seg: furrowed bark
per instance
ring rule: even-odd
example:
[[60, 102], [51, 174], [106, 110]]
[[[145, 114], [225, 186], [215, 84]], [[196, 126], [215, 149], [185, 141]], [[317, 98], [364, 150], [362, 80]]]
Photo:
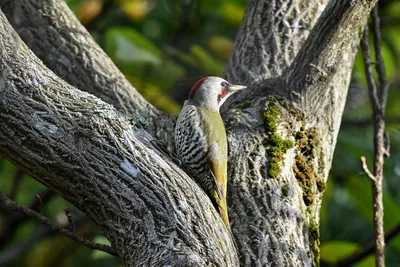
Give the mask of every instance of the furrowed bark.
[[[248, 84], [251, 88], [234, 99], [229, 109], [224, 112], [228, 124], [231, 154], [229, 159], [230, 195], [232, 228], [237, 241], [243, 266], [257, 266], [266, 265], [272, 262], [278, 266], [308, 266], [317, 264], [319, 255], [319, 212], [321, 199], [331, 162], [348, 89], [351, 70], [359, 41], [358, 33], [367, 17], [373, 3], [356, 1], [333, 1], [328, 5], [304, 43], [307, 33], [299, 31], [291, 37], [282, 38], [282, 32], [271, 26], [269, 32], [262, 28], [273, 18], [279, 17], [281, 21], [276, 22], [277, 27], [284, 25], [284, 17], [274, 16], [275, 1], [249, 1], [246, 13], [226, 74], [237, 83]], [[335, 66], [322, 78], [315, 69], [330, 64], [332, 54], [335, 58]], [[304, 14], [308, 14], [310, 29], [322, 10], [312, 11], [306, 8]], [[275, 99], [265, 96], [269, 94], [275, 95]], [[292, 21], [302, 21], [295, 17]], [[350, 2], [355, 4], [349, 8]], [[282, 5], [288, 4], [284, 0]]]
[[334, 75], [341, 65], [344, 60], [343, 53], [355, 37], [360, 35], [365, 21], [376, 2], [371, 0], [366, 0], [362, 1], [330, 1], [320, 20], [316, 24], [314, 29], [293, 62], [289, 69], [283, 74], [282, 81], [284, 83], [283, 87], [287, 89], [286, 94], [300, 104], [302, 108], [310, 109], [314, 112], [320, 108], [319, 102], [325, 103], [324, 99], [325, 95], [321, 93]]
[[129, 119], [98, 98], [75, 88], [61, 80], [45, 67], [22, 42], [0, 11], [0, 124], [0, 153], [16, 165], [78, 207], [99, 225], [126, 266], [147, 265], [145, 266], [182, 265], [200, 266], [214, 264], [218, 266], [236, 266], [238, 262], [236, 253], [228, 232], [208, 198], [197, 185], [165, 155], [157, 151], [153, 145], [151, 136], [142, 129], [136, 129]]
[[159, 140], [164, 141], [171, 149], [172, 145], [169, 136], [173, 133], [175, 116], [164, 114], [147, 102], [136, 90], [122, 74], [111, 60], [99, 46], [68, 7], [65, 1], [55, 0], [0, 0], [1, 8], [16, 31], [33, 52], [56, 74], [74, 87], [92, 94], [112, 105], [128, 116], [141, 116], [145, 121], [148, 130], [153, 136], [157, 136]]
[[281, 75], [284, 69], [288, 67], [306, 39], [309, 33], [328, 1], [324, 0], [313, 1], [309, 0], [297, 0], [295, 1], [283, 0], [261, 1], [259, 0], [247, 0], [246, 12], [239, 31], [237, 35], [234, 48], [225, 71], [225, 77], [230, 81], [235, 83], [252, 84]]

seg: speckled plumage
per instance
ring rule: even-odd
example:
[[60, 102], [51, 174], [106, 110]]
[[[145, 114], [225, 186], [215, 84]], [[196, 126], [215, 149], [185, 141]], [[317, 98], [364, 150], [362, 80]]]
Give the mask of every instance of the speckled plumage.
[[[224, 170], [226, 172], [227, 158], [226, 139], [225, 129], [221, 118], [218, 112], [201, 107], [197, 107], [193, 105], [185, 105], [182, 110], [178, 119], [175, 131], [175, 135], [176, 149], [182, 160], [189, 169], [190, 172], [195, 176], [196, 180], [204, 190], [208, 193], [213, 189], [213, 185], [210, 170], [207, 164], [207, 160], [212, 159], [218, 161]], [[208, 120], [213, 118], [213, 122]], [[227, 173], [224, 173], [225, 178]], [[219, 153], [221, 155], [215, 155]]]
[[195, 84], [190, 93], [189, 98], [185, 103], [178, 118], [175, 130], [175, 137], [176, 149], [178, 154], [192, 176], [209, 196], [230, 231], [226, 201], [227, 189], [227, 141], [224, 124], [219, 113], [219, 109], [226, 99], [236, 91], [245, 88], [244, 86], [235, 86], [230, 84], [221, 78], [215, 77], [208, 77], [200, 80]]

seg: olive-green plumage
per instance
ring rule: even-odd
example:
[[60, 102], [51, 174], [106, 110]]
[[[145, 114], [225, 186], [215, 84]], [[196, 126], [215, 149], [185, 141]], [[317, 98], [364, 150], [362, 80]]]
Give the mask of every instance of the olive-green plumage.
[[220, 78], [216, 77], [208, 77], [200, 80], [194, 85], [190, 93], [188, 102], [186, 100], [178, 119], [175, 130], [175, 140], [177, 152], [183, 162], [187, 167], [192, 177], [196, 180], [209, 196], [230, 232], [230, 227], [226, 200], [227, 192], [227, 141], [225, 129], [223, 122], [219, 113], [219, 108], [226, 99], [237, 90], [243, 89], [246, 87], [232, 85]]

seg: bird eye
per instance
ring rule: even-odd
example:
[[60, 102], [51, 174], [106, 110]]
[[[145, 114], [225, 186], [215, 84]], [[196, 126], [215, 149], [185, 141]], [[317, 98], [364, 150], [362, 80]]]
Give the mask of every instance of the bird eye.
[[225, 82], [221, 82], [221, 86], [224, 87], [228, 86], [227, 85], [227, 83]]

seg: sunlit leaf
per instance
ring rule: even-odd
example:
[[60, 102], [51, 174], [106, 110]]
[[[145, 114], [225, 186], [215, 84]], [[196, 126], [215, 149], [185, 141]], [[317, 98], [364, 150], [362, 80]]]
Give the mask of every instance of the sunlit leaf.
[[112, 57], [114, 61], [123, 72], [142, 80], [151, 81], [151, 83], [158, 86], [164, 91], [168, 89], [178, 80], [182, 79], [185, 74], [185, 69], [180, 66], [170, 59], [164, 56], [161, 50], [156, 47], [152, 42], [137, 31], [131, 28], [123, 27], [115, 27], [106, 32], [106, 52]]
[[125, 75], [132, 85], [136, 87], [143, 97], [158, 108], [163, 111], [174, 114], [178, 114], [181, 108], [181, 106], [167, 96], [161, 89], [154, 85], [140, 79], [131, 75], [125, 74]]
[[116, 60], [132, 62], [132, 61], [148, 63], [155, 64], [160, 64], [162, 52], [146, 38], [140, 33], [134, 29], [126, 27], [115, 27], [108, 30], [106, 34], [106, 52], [116, 59]]
[[235, 25], [240, 25], [241, 22], [244, 15], [245, 7], [244, 5], [240, 5], [234, 2], [228, 1], [224, 1], [222, 4], [221, 11], [222, 15], [227, 22], [232, 24]]
[[207, 50], [202, 47], [197, 45], [193, 45], [190, 50], [192, 55], [198, 60], [197, 65], [204, 71], [212, 75], [218, 76], [222, 76], [224, 71], [225, 65], [224, 67], [225, 64], [220, 61], [212, 56]]
[[102, 1], [98, 0], [89, 0], [82, 2], [77, 8], [77, 15], [80, 21], [84, 24], [86, 24], [93, 20], [99, 14], [102, 9], [103, 4]]
[[214, 36], [208, 40], [207, 45], [208, 49], [214, 54], [220, 58], [224, 60], [228, 60], [233, 47], [233, 41], [228, 38], [221, 36]]
[[[372, 195], [372, 190], [371, 183], [366, 176], [362, 178], [358, 176], [353, 176], [348, 179], [346, 185], [351, 199], [361, 214], [366, 218], [368, 222], [373, 223]], [[388, 192], [384, 192], [383, 197], [383, 201], [385, 214], [384, 219], [384, 227], [386, 231], [400, 223], [400, 206], [393, 198]], [[394, 246], [400, 252], [400, 238], [397, 238], [390, 243], [390, 244]]]
[[334, 263], [345, 257], [350, 255], [359, 250], [362, 249], [358, 244], [353, 243], [345, 241], [328, 241], [330, 242], [325, 242], [321, 244], [320, 251], [320, 260], [329, 263]]
[[132, 20], [137, 21], [141, 21], [145, 19], [148, 12], [150, 8], [149, 5], [148, 1], [140, 0], [130, 0], [128, 1], [120, 1], [121, 3], [121, 8]]
[[[330, 242], [325, 242], [321, 244], [320, 251], [320, 261], [328, 263], [333, 264], [351, 255], [357, 251], [362, 250], [361, 246], [355, 243], [344, 241], [328, 241]], [[374, 257], [372, 255], [358, 262], [351, 266], [360, 267], [373, 267], [375, 263], [374, 261]]]

